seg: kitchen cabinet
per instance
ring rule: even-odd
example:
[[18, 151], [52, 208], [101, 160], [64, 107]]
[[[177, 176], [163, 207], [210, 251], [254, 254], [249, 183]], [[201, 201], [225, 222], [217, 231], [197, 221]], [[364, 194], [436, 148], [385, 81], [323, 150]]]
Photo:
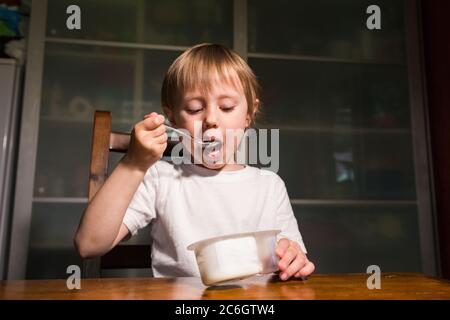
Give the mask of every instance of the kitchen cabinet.
[[[24, 230], [23, 234], [15, 236], [14, 253], [9, 265], [9, 278], [63, 278], [68, 264], [81, 264], [73, 248], [72, 238], [87, 200], [87, 184], [92, 121], [94, 109], [113, 111], [113, 130], [127, 131], [149, 111], [161, 112], [159, 93], [165, 71], [176, 57], [189, 46], [203, 42], [221, 43], [235, 49], [252, 67], [261, 83], [263, 108], [255, 127], [280, 129], [280, 175], [284, 180], [310, 256], [320, 273], [365, 272], [368, 265], [378, 264], [383, 272], [420, 272], [437, 275], [434, 217], [428, 167], [428, 148], [421, 65], [417, 1], [378, 1], [382, 11], [382, 30], [368, 30], [365, 23], [367, 6], [372, 3], [366, 0], [314, 1], [199, 0], [188, 2], [179, 0], [163, 1], [61, 1], [34, 1], [34, 36], [30, 44], [38, 53], [29, 64], [30, 81], [36, 90], [28, 90], [23, 110], [38, 117], [25, 119], [30, 126], [22, 129], [20, 163], [27, 169], [17, 180], [13, 231]], [[82, 30], [68, 30], [65, 26], [65, 8], [71, 4], [79, 4], [82, 14]], [[147, 229], [130, 241], [146, 244], [150, 241]], [[111, 160], [111, 169], [120, 158], [116, 157]], [[133, 270], [125, 275], [143, 274]]]

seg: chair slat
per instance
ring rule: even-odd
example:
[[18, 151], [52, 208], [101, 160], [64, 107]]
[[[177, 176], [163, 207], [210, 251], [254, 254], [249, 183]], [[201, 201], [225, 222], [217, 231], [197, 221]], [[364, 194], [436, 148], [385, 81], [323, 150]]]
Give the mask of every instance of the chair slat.
[[91, 153], [90, 171], [88, 193], [88, 201], [90, 202], [107, 178], [108, 161], [109, 151], [109, 144], [111, 128], [111, 113], [104, 111], [96, 111], [95, 113], [93, 129]]
[[101, 262], [101, 269], [123, 269], [126, 263], [126, 268], [151, 268], [151, 246], [147, 245], [118, 245], [109, 252], [102, 257]]
[[110, 151], [113, 152], [126, 153], [128, 149], [130, 141], [131, 135], [127, 133], [117, 132], [111, 132], [110, 136], [109, 147]]

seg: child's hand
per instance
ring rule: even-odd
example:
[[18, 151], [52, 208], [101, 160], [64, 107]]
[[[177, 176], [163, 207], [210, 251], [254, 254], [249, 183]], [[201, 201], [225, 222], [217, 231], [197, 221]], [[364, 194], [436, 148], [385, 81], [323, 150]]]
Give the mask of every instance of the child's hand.
[[152, 165], [161, 158], [167, 146], [167, 136], [164, 124], [164, 116], [158, 114], [154, 112], [149, 115], [146, 115], [143, 120], [137, 123], [134, 127], [131, 135], [130, 146], [126, 156], [125, 162], [141, 170], [145, 171]]
[[278, 264], [280, 271], [280, 280], [288, 280], [292, 275], [296, 278], [303, 277], [307, 276], [314, 272], [315, 268], [314, 264], [307, 259], [306, 255], [302, 251], [298, 243], [294, 241], [291, 241], [285, 238], [278, 240], [276, 252], [280, 259]]

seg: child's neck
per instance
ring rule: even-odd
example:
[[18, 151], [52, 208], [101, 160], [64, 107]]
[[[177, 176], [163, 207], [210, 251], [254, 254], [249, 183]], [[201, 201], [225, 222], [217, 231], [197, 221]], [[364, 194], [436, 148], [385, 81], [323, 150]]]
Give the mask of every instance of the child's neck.
[[244, 169], [245, 166], [241, 164], [227, 164], [224, 166], [220, 168], [216, 169], [212, 169], [207, 167], [202, 164], [197, 164], [200, 166], [211, 170], [222, 171], [236, 171]]

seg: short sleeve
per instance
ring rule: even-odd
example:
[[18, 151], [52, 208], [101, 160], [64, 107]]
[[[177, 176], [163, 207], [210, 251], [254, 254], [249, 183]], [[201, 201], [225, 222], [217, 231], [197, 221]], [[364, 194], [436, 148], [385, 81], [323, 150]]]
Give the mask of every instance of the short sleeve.
[[277, 176], [276, 190], [275, 193], [278, 199], [277, 200], [278, 206], [276, 218], [277, 228], [281, 230], [281, 233], [278, 234], [277, 239], [286, 238], [290, 240], [295, 241], [299, 244], [302, 250], [306, 255], [307, 251], [301, 235], [299, 230], [297, 221], [294, 214], [285, 185], [282, 179]]
[[155, 206], [158, 181], [158, 174], [155, 166], [151, 166], [147, 172], [134, 195], [128, 207], [124, 216], [123, 222], [129, 230], [132, 235], [136, 235], [139, 229], [141, 229], [148, 225], [156, 216], [156, 204]]

